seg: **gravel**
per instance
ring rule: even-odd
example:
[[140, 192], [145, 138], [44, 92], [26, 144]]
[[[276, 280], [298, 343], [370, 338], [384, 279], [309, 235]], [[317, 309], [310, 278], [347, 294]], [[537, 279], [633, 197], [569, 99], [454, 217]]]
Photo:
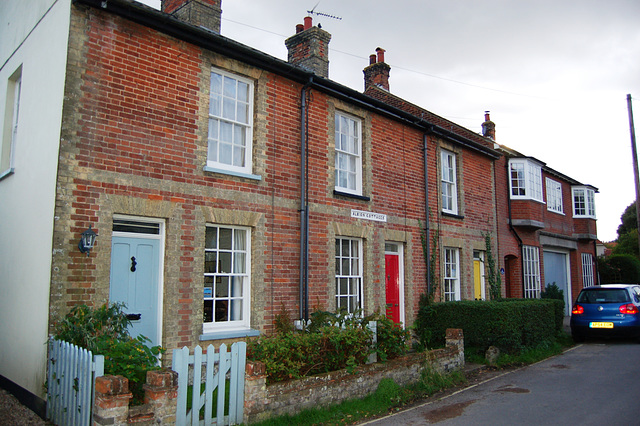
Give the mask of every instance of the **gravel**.
[[36, 414], [28, 408], [20, 403], [16, 398], [4, 389], [0, 388], [0, 425], [22, 426], [25, 425], [32, 426], [51, 425], [51, 423], [44, 421]]

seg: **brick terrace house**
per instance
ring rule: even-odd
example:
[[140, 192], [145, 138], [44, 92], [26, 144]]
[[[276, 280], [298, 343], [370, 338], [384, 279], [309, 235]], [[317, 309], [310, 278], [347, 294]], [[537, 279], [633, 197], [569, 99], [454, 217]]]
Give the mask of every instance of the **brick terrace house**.
[[[565, 312], [568, 316], [574, 299], [582, 287], [598, 283], [596, 247], [597, 239], [595, 200], [597, 188], [577, 181], [549, 167], [543, 162], [535, 158], [526, 156], [510, 148], [495, 144], [503, 155], [497, 162], [496, 189], [499, 194], [497, 198], [499, 249], [504, 271], [504, 285], [507, 298], [538, 298], [548, 285], [555, 284], [565, 293]], [[490, 120], [490, 116], [487, 112], [482, 126], [484, 135], [495, 141], [495, 124]]]
[[385, 50], [377, 47], [376, 54], [370, 55], [370, 65], [364, 69], [365, 79], [365, 94], [424, 120], [430, 127], [426, 137], [428, 181], [429, 212], [427, 225], [430, 235], [437, 237], [436, 251], [440, 257], [437, 284], [436, 301], [467, 300], [487, 300], [489, 295], [485, 279], [487, 248], [485, 242], [485, 235], [492, 239], [491, 249], [495, 258], [497, 249], [496, 192], [494, 183], [496, 170], [495, 165], [501, 154], [495, 150], [493, 141], [396, 96], [391, 93], [389, 79], [391, 67], [384, 62]]
[[[3, 226], [0, 247], [4, 273], [0, 278], [2, 320], [15, 326], [0, 330], [0, 379], [25, 390], [36, 406], [41, 403], [46, 354], [43, 344], [55, 321], [77, 304], [99, 305], [108, 301], [125, 301], [133, 320], [133, 330], [168, 348], [222, 343], [271, 332], [276, 314], [287, 313], [292, 320], [307, 319], [314, 309], [389, 313], [394, 320], [410, 326], [416, 317], [419, 298], [432, 285], [437, 287], [436, 300], [483, 299], [489, 296], [484, 282], [485, 235], [499, 236], [492, 249], [502, 254], [502, 194], [506, 194], [502, 152], [490, 140], [390, 94], [387, 67], [381, 49], [365, 70], [365, 94], [329, 80], [328, 33], [306, 19], [286, 42], [289, 60], [280, 60], [220, 35], [220, 0], [166, 0], [161, 12], [129, 0], [59, 0], [33, 12], [42, 17], [24, 25], [27, 41], [38, 35], [38, 43], [18, 43], [0, 71], [10, 100], [20, 99], [20, 115], [5, 113], [2, 145], [0, 195], [15, 208], [0, 210]], [[429, 237], [437, 235], [435, 281], [430, 283], [420, 237], [426, 228]], [[97, 234], [97, 245], [88, 253], [78, 251], [79, 234], [91, 227]], [[6, 137], [7, 118], [16, 119], [17, 138]], [[18, 19], [19, 0], [2, 5]], [[40, 168], [19, 167], [27, 159], [36, 161]], [[39, 61], [52, 55], [46, 74]], [[4, 154], [6, 145], [14, 150], [10, 162]], [[35, 314], [23, 318], [27, 304]], [[35, 190], [38, 197], [20, 197]], [[38, 246], [23, 244], [38, 239]]]
[[[24, 23], [25, 34], [38, 35], [38, 43], [21, 43], [2, 70], [12, 101], [22, 81], [17, 139], [40, 145], [42, 160], [37, 180], [20, 168], [23, 144], [15, 143], [15, 163], [0, 180], [0, 191], [19, 208], [20, 194], [39, 189], [44, 196], [27, 200], [24, 216], [2, 209], [2, 218], [12, 225], [3, 229], [2, 253], [8, 273], [1, 277], [3, 318], [15, 326], [0, 333], [3, 360], [0, 373], [4, 383], [23, 389], [36, 407], [41, 404], [46, 355], [43, 342], [55, 321], [77, 304], [99, 305], [108, 301], [124, 301], [133, 320], [133, 329], [169, 349], [239, 339], [272, 331], [274, 316], [285, 312], [293, 319], [307, 319], [314, 309], [387, 313], [403, 325], [414, 322], [420, 295], [427, 291], [427, 265], [420, 238], [424, 229], [439, 230], [437, 275], [440, 301], [487, 297], [482, 284], [483, 233], [496, 232], [494, 163], [500, 155], [481, 137], [391, 97], [372, 96], [328, 80], [328, 33], [306, 20], [287, 41], [289, 61], [278, 59], [219, 35], [221, 7], [219, 0], [165, 1], [162, 12], [128, 0], [54, 1], [38, 12], [42, 19]], [[59, 40], [47, 79], [34, 78], [38, 58], [53, 40]], [[97, 243], [89, 253], [78, 250], [79, 235], [89, 227], [97, 233]], [[45, 118], [50, 125], [44, 138], [32, 137], [22, 124]], [[36, 311], [49, 313], [17, 321], [27, 300]], [[46, 241], [26, 256], [20, 242], [37, 238]], [[23, 15], [16, 1], [5, 8], [17, 22]], [[53, 92], [40, 100], [35, 93]], [[27, 347], [32, 357], [21, 356]]]

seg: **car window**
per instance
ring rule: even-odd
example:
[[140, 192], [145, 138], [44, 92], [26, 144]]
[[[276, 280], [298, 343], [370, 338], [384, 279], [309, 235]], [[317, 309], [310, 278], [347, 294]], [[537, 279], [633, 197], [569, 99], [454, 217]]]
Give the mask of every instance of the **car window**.
[[629, 295], [625, 289], [590, 289], [588, 290], [582, 290], [578, 298], [578, 302], [583, 303], [622, 303], [630, 301]]

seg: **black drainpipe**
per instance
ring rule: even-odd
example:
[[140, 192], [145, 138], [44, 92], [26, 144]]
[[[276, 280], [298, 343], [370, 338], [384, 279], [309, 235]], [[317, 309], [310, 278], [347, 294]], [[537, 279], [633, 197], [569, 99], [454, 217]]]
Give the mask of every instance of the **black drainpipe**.
[[[518, 234], [512, 224], [511, 194], [509, 182], [507, 182], [507, 195], [508, 207], [509, 223], [509, 227], [510, 231], [514, 234], [517, 239], [520, 250], [521, 273], [523, 296], [525, 292], [524, 283], [524, 266], [523, 259], [523, 242]], [[509, 170], [509, 165], [508, 160], [505, 166], [506, 174], [508, 180], [510, 179]]]
[[300, 212], [300, 275], [299, 292], [300, 318], [306, 322], [309, 318], [308, 303], [308, 280], [309, 270], [308, 266], [309, 244], [309, 229], [308, 222], [309, 218], [308, 203], [307, 178], [308, 167], [307, 160], [307, 145], [308, 141], [307, 130], [307, 92], [314, 78], [310, 76], [309, 80], [303, 87], [301, 91], [301, 163], [300, 175], [301, 185]]
[[431, 274], [430, 267], [431, 269], [430, 260], [430, 231], [429, 208], [429, 201], [428, 159], [428, 150], [427, 146], [428, 138], [426, 132], [423, 136], [424, 165], [425, 204], [425, 214], [426, 220], [425, 224], [426, 242], [426, 269], [427, 277], [426, 275], [427, 289], [427, 297], [429, 297], [431, 293]]
[[594, 260], [595, 272], [594, 284], [596, 285], [600, 285], [600, 280], [598, 262], [597, 240], [597, 237], [593, 242], [594, 249], [595, 255]]

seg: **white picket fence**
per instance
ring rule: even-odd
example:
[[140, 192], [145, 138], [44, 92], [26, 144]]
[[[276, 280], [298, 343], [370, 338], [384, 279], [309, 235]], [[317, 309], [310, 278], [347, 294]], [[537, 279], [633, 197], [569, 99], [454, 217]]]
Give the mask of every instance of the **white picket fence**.
[[49, 339], [47, 395], [46, 415], [51, 422], [58, 425], [90, 425], [94, 396], [95, 378], [104, 375], [104, 355], [93, 356], [91, 352], [79, 347], [63, 341]]
[[[180, 426], [205, 424], [204, 425], [239, 424], [243, 422], [244, 402], [244, 386], [246, 355], [246, 342], [237, 342], [232, 344], [231, 351], [227, 353], [227, 346], [223, 343], [217, 353], [213, 345], [209, 345], [204, 356], [200, 346], [196, 346], [193, 356], [187, 347], [173, 350], [172, 369], [178, 373], [178, 397], [177, 404], [176, 425]], [[190, 375], [193, 379], [191, 393], [192, 397], [191, 410], [187, 411], [187, 397]], [[204, 418], [200, 421], [200, 411], [204, 406]], [[203, 377], [205, 390], [201, 392]], [[218, 392], [214, 402], [214, 390]], [[226, 400], [227, 392], [229, 396], [227, 405]], [[192, 374], [188, 373], [191, 365]]]

